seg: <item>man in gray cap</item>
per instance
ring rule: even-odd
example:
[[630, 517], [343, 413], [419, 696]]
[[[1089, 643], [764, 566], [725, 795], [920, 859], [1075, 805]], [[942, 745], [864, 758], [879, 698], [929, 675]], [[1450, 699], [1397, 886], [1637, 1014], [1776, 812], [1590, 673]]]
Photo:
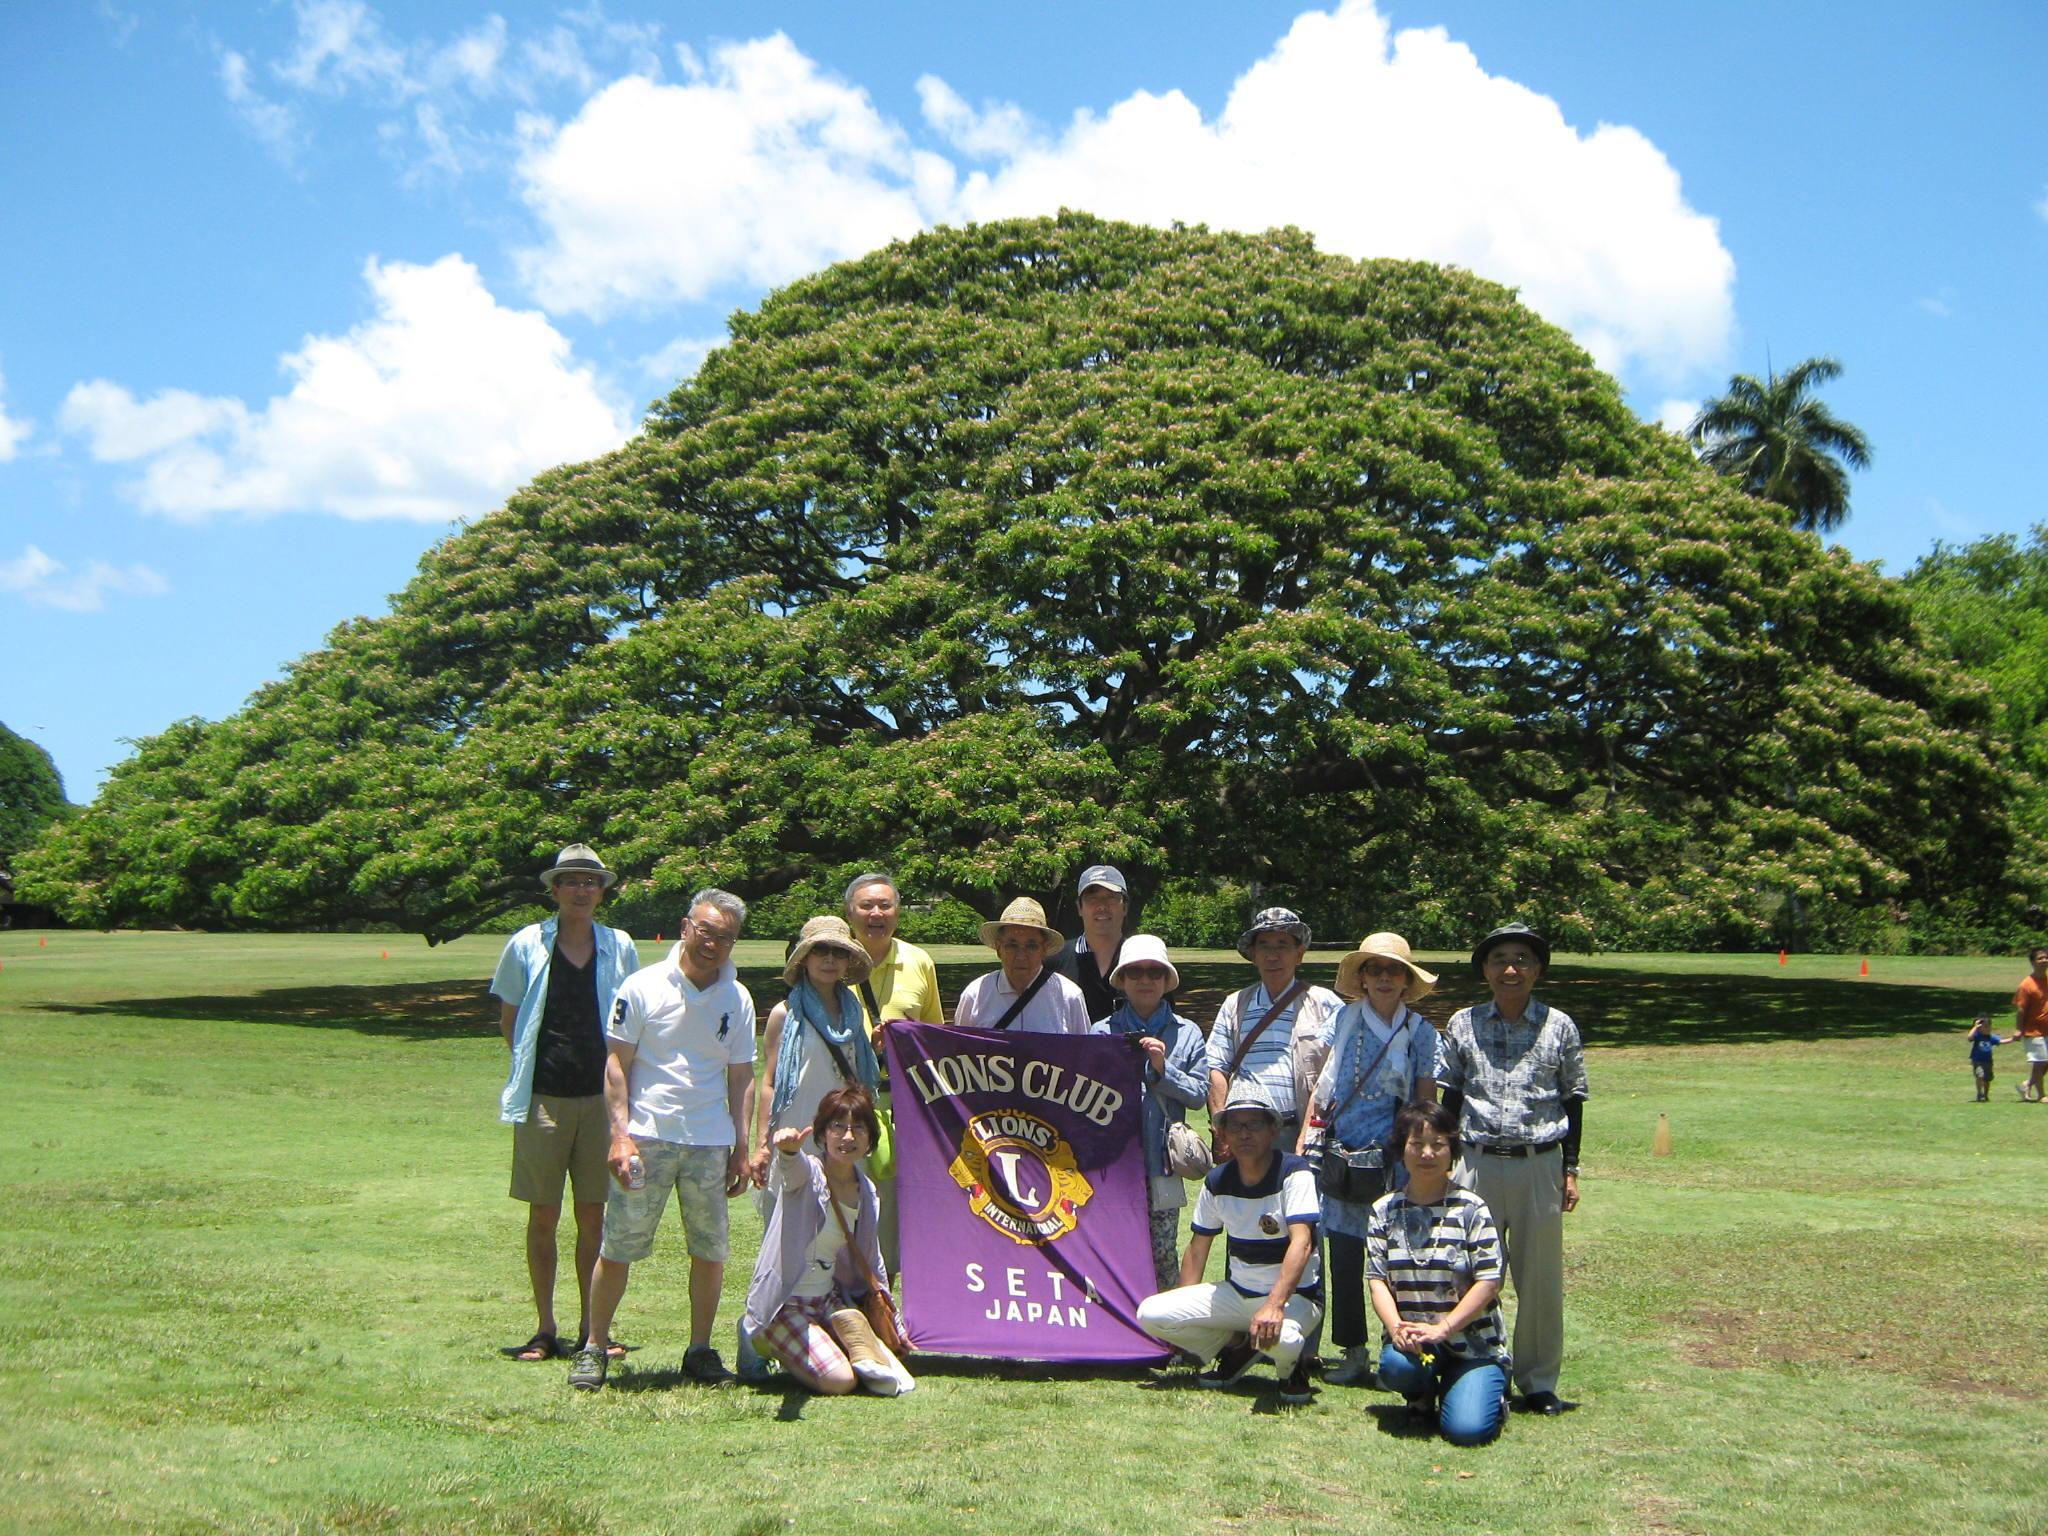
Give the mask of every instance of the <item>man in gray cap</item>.
[[1257, 1083], [1280, 1116], [1287, 1145], [1292, 1147], [1299, 1124], [1296, 1079], [1296, 1041], [1327, 1043], [1332, 1025], [1345, 1004], [1328, 988], [1311, 985], [1297, 976], [1310, 938], [1310, 927], [1292, 910], [1275, 907], [1261, 910], [1237, 939], [1238, 953], [1258, 966], [1260, 982], [1229, 995], [1220, 1006], [1207, 1040], [1208, 1102], [1213, 1125], [1241, 1083]]
[[[570, 1353], [583, 1342], [588, 1325], [590, 1284], [600, 1245], [605, 1204], [609, 1129], [603, 1094], [607, 1053], [603, 1027], [621, 983], [638, 968], [637, 949], [627, 932], [594, 923], [594, 913], [617, 877], [586, 844], [566, 846], [540, 878], [557, 915], [516, 931], [502, 952], [490, 989], [501, 1005], [498, 1022], [510, 1053], [510, 1074], [501, 1095], [501, 1119], [515, 1127], [510, 1197], [528, 1203], [524, 1251], [539, 1325], [531, 1340], [509, 1352], [520, 1360], [546, 1360]], [[580, 1322], [573, 1338], [559, 1337], [554, 1308], [558, 1261], [557, 1234], [565, 1181], [573, 1187]]]
[[1083, 871], [1077, 888], [1083, 933], [1061, 947], [1049, 964], [1081, 988], [1090, 1020], [1106, 1018], [1120, 1007], [1124, 999], [1110, 979], [1119, 962], [1128, 908], [1128, 886], [1122, 873], [1114, 866], [1099, 863]]

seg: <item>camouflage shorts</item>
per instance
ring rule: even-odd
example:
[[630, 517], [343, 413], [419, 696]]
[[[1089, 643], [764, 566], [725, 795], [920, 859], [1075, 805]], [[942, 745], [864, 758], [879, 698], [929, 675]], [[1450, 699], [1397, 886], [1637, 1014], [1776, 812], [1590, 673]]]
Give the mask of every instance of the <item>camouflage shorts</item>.
[[647, 1173], [644, 1186], [634, 1191], [612, 1182], [607, 1199], [600, 1255], [609, 1262], [632, 1263], [647, 1257], [653, 1252], [655, 1234], [673, 1188], [681, 1209], [687, 1251], [693, 1259], [723, 1263], [729, 1252], [726, 1182], [730, 1147], [687, 1146], [641, 1138], [637, 1143]]

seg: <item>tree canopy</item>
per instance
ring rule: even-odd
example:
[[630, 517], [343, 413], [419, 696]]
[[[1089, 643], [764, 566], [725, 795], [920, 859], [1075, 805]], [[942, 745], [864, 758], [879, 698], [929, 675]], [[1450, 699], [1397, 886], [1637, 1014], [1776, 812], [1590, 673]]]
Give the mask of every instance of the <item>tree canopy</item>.
[[1292, 229], [1255, 237], [1128, 226], [1072, 215], [931, 232], [775, 292], [609, 457], [548, 473], [430, 552], [386, 616], [349, 622], [226, 721], [184, 721], [138, 744], [91, 809], [28, 861], [39, 890], [78, 918], [293, 925], [376, 918], [446, 938], [533, 900], [533, 873], [558, 844], [582, 838], [659, 893], [717, 882], [756, 897], [891, 866], [914, 895], [952, 894], [987, 913], [1019, 890], [1058, 896], [1083, 862], [1118, 861], [1145, 896], [1164, 876], [1232, 878], [1297, 898], [1326, 932], [1363, 922], [1446, 943], [1511, 914], [1550, 925], [1564, 944], [1752, 942], [1789, 895], [1857, 903], [1939, 896], [2010, 848], [1985, 694], [1922, 645], [1903, 594], [1699, 464], [1678, 439], [1638, 421], [1580, 348], [1497, 285], [1429, 264], [1335, 258]]
[[1814, 394], [1817, 386], [1839, 378], [1843, 368], [1834, 358], [1806, 359], [1782, 374], [1771, 372], [1761, 381], [1748, 374], [1735, 375], [1722, 395], [1706, 403], [1687, 429], [1705, 464], [1740, 483], [1749, 494], [1790, 509], [1799, 528], [1825, 532], [1839, 526], [1850, 514], [1847, 467], [1861, 469], [1870, 462], [1871, 447], [1863, 431], [1838, 417]]
[[0, 723], [0, 868], [9, 867], [19, 851], [30, 844], [46, 826], [69, 812], [61, 778], [46, 750]]

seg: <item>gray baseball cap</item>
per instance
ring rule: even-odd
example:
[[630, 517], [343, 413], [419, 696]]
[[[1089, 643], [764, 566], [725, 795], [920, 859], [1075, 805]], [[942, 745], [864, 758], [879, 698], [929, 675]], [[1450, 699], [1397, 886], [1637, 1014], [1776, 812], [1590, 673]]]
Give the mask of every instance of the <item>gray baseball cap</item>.
[[1105, 864], [1099, 864], [1086, 868], [1081, 875], [1077, 887], [1077, 894], [1084, 894], [1092, 887], [1105, 887], [1127, 897], [1128, 889], [1124, 876], [1116, 867]]

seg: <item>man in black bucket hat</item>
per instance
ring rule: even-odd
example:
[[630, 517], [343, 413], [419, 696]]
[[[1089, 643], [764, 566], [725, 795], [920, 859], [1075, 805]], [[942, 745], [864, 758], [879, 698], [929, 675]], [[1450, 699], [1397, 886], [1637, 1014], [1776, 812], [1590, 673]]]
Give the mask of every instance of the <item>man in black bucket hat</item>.
[[1491, 1001], [1456, 1012], [1445, 1031], [1437, 1070], [1445, 1105], [1459, 1113], [1461, 1149], [1456, 1181], [1485, 1200], [1499, 1230], [1517, 1299], [1512, 1355], [1514, 1380], [1527, 1411], [1554, 1415], [1569, 1406], [1556, 1393], [1563, 1350], [1563, 1215], [1576, 1208], [1583, 1105], [1588, 1093], [1581, 1038], [1572, 1018], [1532, 996], [1550, 961], [1550, 947], [1544, 937], [1519, 922], [1490, 931], [1472, 951], [1472, 964], [1492, 993]]

